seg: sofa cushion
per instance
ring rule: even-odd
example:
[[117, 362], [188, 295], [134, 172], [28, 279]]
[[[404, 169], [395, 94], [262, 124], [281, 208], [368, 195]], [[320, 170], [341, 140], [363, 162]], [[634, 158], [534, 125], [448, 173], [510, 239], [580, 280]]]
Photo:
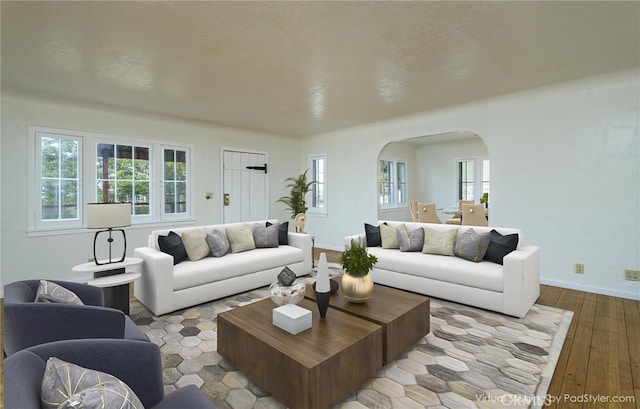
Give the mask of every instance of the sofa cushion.
[[52, 282], [44, 280], [40, 280], [38, 288], [36, 292], [35, 302], [54, 303], [59, 303], [81, 305], [85, 305], [76, 294], [72, 291]]
[[[289, 223], [288, 221], [279, 224], [278, 235], [278, 241], [279, 245], [288, 245], [288, 229]], [[272, 223], [268, 221], [267, 220], [266, 225], [267, 227], [272, 225]]]
[[174, 260], [174, 265], [175, 265], [188, 258], [186, 251], [181, 238], [176, 232], [170, 231], [168, 235], [164, 236], [158, 236], [158, 244], [161, 251], [172, 256]]
[[424, 245], [422, 251], [423, 253], [450, 256], [454, 256], [454, 248], [458, 232], [458, 228], [451, 228], [446, 230], [440, 231], [435, 230], [429, 227], [424, 227]]
[[503, 235], [494, 229], [490, 233], [490, 242], [484, 257], [484, 260], [500, 264], [502, 265], [504, 256], [517, 249], [519, 239], [517, 234], [513, 234]]
[[245, 251], [254, 249], [256, 248], [252, 230], [249, 226], [245, 225], [234, 225], [226, 227], [226, 234], [229, 241], [232, 253], [237, 253]]
[[288, 245], [276, 247], [256, 249], [239, 253], [232, 253], [219, 258], [209, 257], [196, 262], [186, 261], [174, 267], [173, 291], [176, 291], [230, 278], [244, 275], [273, 268], [279, 268], [273, 275], [275, 281], [277, 274], [284, 265], [290, 265], [302, 262], [305, 258], [302, 249]]
[[399, 245], [397, 237], [397, 231], [396, 227], [392, 227], [385, 224], [381, 224], [380, 226], [381, 239], [381, 243], [383, 248], [394, 249], [398, 249]]
[[211, 233], [207, 233], [206, 240], [209, 248], [210, 254], [214, 257], [221, 257], [228, 253], [230, 249], [230, 244], [224, 232], [220, 232], [219, 230], [215, 230]]
[[123, 382], [110, 374], [81, 367], [72, 363], [66, 362], [54, 357], [50, 357], [47, 362], [41, 388], [41, 399], [43, 408], [52, 409], [69, 409], [78, 407], [89, 408], [111, 408], [134, 409], [144, 409], [139, 399], [131, 389]]
[[405, 225], [403, 223], [397, 230], [397, 235], [400, 251], [404, 252], [408, 252], [421, 251], [424, 245], [424, 232], [423, 228], [419, 228], [411, 231], [408, 231]]
[[202, 230], [198, 229], [194, 229], [182, 233], [182, 241], [186, 251], [188, 258], [192, 261], [196, 261], [208, 256], [210, 254], [210, 250], [206, 240], [206, 234]]
[[480, 234], [471, 228], [464, 231], [460, 231], [457, 236], [454, 250], [454, 254], [457, 256], [473, 262], [479, 262], [483, 260], [489, 244], [490, 238], [489, 232]]
[[382, 245], [380, 227], [371, 225], [366, 223], [364, 223], [366, 242], [367, 247], [378, 247]]
[[397, 250], [378, 248], [369, 248], [369, 253], [374, 255], [379, 259], [372, 273], [375, 281], [375, 269], [387, 270], [427, 278], [439, 281], [447, 282], [491, 291], [502, 292], [504, 288], [503, 267], [497, 264], [485, 261], [474, 263], [461, 258], [413, 252], [401, 252]]
[[253, 237], [255, 244], [255, 248], [261, 248], [278, 247], [279, 241], [279, 224], [272, 224], [268, 226], [260, 224], [255, 224], [253, 230]]

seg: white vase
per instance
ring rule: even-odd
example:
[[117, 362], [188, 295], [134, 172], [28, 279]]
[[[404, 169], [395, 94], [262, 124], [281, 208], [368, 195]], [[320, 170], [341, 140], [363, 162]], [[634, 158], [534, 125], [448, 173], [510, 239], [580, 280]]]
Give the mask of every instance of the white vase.
[[323, 251], [320, 256], [316, 280], [316, 286], [315, 288], [316, 292], [321, 293], [330, 292], [331, 289], [327, 262], [326, 255]]

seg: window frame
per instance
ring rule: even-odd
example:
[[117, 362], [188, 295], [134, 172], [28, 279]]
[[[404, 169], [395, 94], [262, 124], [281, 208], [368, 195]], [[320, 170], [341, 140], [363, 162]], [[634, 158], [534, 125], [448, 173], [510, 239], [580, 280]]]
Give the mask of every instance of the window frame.
[[[132, 215], [132, 225], [159, 224], [169, 222], [192, 221], [194, 217], [194, 202], [192, 182], [193, 156], [193, 146], [186, 144], [170, 144], [139, 138], [92, 133], [35, 126], [28, 126], [29, 148], [28, 190], [29, 194], [27, 232], [31, 234], [62, 234], [68, 232], [76, 232], [80, 229], [86, 229], [86, 217], [85, 210], [86, 204], [98, 202], [98, 177], [97, 172], [98, 154], [97, 149], [99, 144], [109, 144], [149, 149], [149, 214]], [[79, 143], [78, 151], [79, 179], [78, 195], [79, 199], [78, 218], [71, 223], [56, 222], [46, 222], [42, 220], [41, 179], [41, 138], [42, 134], [57, 135], [78, 139]], [[163, 154], [165, 149], [185, 151], [186, 167], [186, 212], [168, 214], [164, 212], [164, 158]]]
[[[380, 158], [378, 161], [378, 204], [381, 209], [400, 209], [408, 207], [407, 194], [408, 194], [407, 190], [408, 182], [407, 178], [408, 172], [408, 165], [406, 160], [393, 158]], [[390, 186], [389, 191], [394, 193], [391, 196], [391, 201], [388, 203], [382, 203], [382, 183], [389, 183]], [[389, 182], [382, 182], [382, 162], [391, 163], [390, 170], [391, 168]], [[404, 168], [404, 180], [400, 181], [401, 172], [399, 172], [399, 167], [401, 164]], [[404, 200], [403, 200], [401, 191], [399, 186], [404, 186]]]
[[[319, 172], [323, 174], [323, 180], [313, 184], [309, 192], [310, 198], [307, 202], [308, 206], [307, 214], [325, 216], [328, 214], [328, 203], [327, 184], [328, 176], [327, 172], [328, 168], [328, 162], [326, 152], [321, 154], [313, 154], [308, 156], [308, 163], [311, 173], [309, 179], [311, 181], [315, 181], [316, 169], [315, 163], [318, 161], [322, 161], [322, 165], [323, 169]], [[323, 202], [323, 206], [317, 206], [314, 204], [320, 202], [320, 187], [322, 187]]]
[[[456, 187], [456, 200], [474, 200], [474, 203], [478, 203], [484, 192], [490, 192], [490, 159], [486, 156], [479, 156], [477, 157], [472, 157], [458, 158], [455, 163]], [[471, 197], [461, 195], [463, 194], [461, 162], [471, 162], [472, 164], [470, 168], [473, 172], [473, 182], [464, 182], [472, 186], [472, 193]], [[485, 179], [484, 165], [486, 161], [488, 163], [489, 171], [489, 179]]]

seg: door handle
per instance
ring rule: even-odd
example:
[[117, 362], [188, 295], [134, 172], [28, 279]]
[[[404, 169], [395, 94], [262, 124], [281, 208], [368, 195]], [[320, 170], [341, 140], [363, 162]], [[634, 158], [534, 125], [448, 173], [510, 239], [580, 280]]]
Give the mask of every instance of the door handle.
[[229, 206], [230, 204], [230, 195], [228, 193], [224, 193], [223, 198], [223, 202], [224, 206]]

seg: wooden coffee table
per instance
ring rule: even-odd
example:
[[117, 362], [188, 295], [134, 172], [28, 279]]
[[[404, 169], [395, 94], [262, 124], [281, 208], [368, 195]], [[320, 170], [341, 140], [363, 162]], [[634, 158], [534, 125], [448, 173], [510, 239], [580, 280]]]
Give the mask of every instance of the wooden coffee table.
[[376, 323], [337, 310], [328, 312], [326, 318], [321, 319], [314, 301], [304, 299], [297, 305], [312, 311], [312, 327], [294, 336], [272, 324], [272, 310], [277, 307], [270, 298], [222, 313], [217, 316], [218, 352], [261, 387], [290, 408], [313, 409], [332, 408], [379, 371], [381, 365], [383, 328]]
[[[364, 303], [356, 304], [348, 302], [344, 297], [340, 289], [330, 297], [330, 307], [326, 318], [330, 321], [335, 309], [381, 325], [383, 329], [383, 350], [382, 363], [387, 364], [414, 345], [430, 332], [430, 299], [425, 296], [377, 284], [375, 284], [372, 297]], [[305, 297], [315, 301], [315, 294], [311, 285], [306, 286]], [[341, 277], [332, 278], [341, 285]]]

